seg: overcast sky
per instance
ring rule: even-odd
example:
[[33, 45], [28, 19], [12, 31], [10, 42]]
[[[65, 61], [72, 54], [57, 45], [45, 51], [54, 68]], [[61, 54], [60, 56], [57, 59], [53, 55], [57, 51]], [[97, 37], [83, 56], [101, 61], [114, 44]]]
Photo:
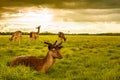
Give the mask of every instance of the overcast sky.
[[41, 32], [47, 31], [50, 32], [55, 32], [62, 31], [68, 33], [66, 32], [77, 33], [95, 33], [114, 32], [120, 32], [120, 4], [119, 0], [1, 0], [0, 3], [0, 31], [5, 31], [10, 32], [17, 30], [21, 30], [27, 32], [29, 32], [33, 30], [35, 31], [35, 27], [36, 27], [39, 25], [41, 25]]

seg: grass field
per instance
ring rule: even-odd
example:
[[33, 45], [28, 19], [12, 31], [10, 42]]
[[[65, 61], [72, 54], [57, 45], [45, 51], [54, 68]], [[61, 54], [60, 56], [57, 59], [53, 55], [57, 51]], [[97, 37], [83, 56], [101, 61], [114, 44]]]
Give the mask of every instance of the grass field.
[[46, 45], [42, 42], [47, 41], [53, 42], [57, 39], [58, 41], [58, 39], [57, 35], [40, 35], [38, 40], [35, 42], [29, 43], [28, 40], [29, 37], [27, 35], [23, 35], [21, 44], [19, 46], [16, 42], [12, 43], [9, 43], [8, 38], [9, 40], [10, 35], [4, 35], [6, 36], [0, 35], [0, 80], [120, 80], [120, 36], [87, 36], [71, 35], [67, 35], [67, 41], [62, 43], [63, 47], [61, 50], [61, 53], [63, 57], [63, 59], [57, 59], [55, 63], [47, 73], [43, 73], [33, 70], [28, 67], [23, 66], [13, 67], [11, 68], [8, 66], [7, 65], [12, 58], [16, 56], [25, 55], [30, 55], [34, 56], [43, 57], [45, 56], [48, 50]]

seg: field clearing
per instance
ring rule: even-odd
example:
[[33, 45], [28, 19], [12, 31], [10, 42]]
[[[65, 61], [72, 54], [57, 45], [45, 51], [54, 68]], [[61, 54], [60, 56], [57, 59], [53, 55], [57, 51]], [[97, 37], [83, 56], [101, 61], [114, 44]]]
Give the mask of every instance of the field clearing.
[[8, 40], [10, 36], [11, 35], [0, 35], [0, 80], [120, 80], [120, 36], [87, 36], [71, 35], [67, 35], [67, 41], [62, 43], [63, 47], [61, 50], [61, 53], [63, 57], [63, 59], [57, 59], [55, 63], [47, 73], [43, 73], [33, 70], [28, 67], [23, 66], [13, 67], [11, 68], [8, 66], [7, 65], [12, 58], [16, 56], [25, 55], [30, 55], [34, 56], [43, 57], [47, 54], [48, 48], [47, 50], [47, 45], [44, 44], [44, 41], [47, 41], [54, 42], [56, 39], [59, 40], [57, 35], [40, 35], [38, 40], [34, 42], [29, 43], [29, 36], [27, 35], [23, 35], [21, 44], [19, 46], [17, 42], [11, 43], [10, 44]]

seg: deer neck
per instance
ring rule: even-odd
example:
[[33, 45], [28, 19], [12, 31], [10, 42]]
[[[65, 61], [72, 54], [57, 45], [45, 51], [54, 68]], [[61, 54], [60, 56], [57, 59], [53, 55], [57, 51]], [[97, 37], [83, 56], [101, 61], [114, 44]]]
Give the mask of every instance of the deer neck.
[[37, 34], [41, 33], [40, 32], [40, 28], [38, 28]]
[[14, 35], [12, 35], [10, 39], [13, 39]]
[[49, 54], [51, 54], [50, 51], [49, 51], [44, 59], [44, 63], [42, 69], [41, 70], [42, 72], [46, 72], [54, 63], [55, 62], [55, 58], [51, 57], [53, 56]]

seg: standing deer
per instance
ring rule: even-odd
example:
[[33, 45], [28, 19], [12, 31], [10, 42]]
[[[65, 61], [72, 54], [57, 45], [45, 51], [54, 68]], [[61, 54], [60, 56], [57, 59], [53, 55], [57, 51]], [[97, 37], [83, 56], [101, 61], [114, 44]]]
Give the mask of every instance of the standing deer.
[[39, 27], [35, 28], [39, 30], [36, 32], [30, 32], [30, 39], [34, 39], [35, 41], [38, 37], [40, 32], [40, 27], [42, 26], [37, 26]]
[[16, 39], [16, 42], [17, 40], [20, 45], [22, 34], [22, 32], [21, 31], [17, 31], [13, 33], [10, 39], [9, 37], [9, 40], [12, 41], [15, 39]]
[[56, 44], [57, 42], [56, 40], [54, 44], [47, 42], [43, 42], [48, 45], [48, 48], [49, 50], [45, 58], [40, 58], [33, 56], [19, 56], [15, 58], [10, 62], [10, 66], [14, 67], [12, 66], [24, 65], [32, 68], [33, 69], [38, 70], [36, 71], [40, 71], [44, 73], [48, 71], [48, 70], [54, 63], [56, 58], [61, 59], [62, 57], [59, 51], [62, 47], [61, 45], [62, 43], [63, 42]]
[[66, 40], [66, 38], [63, 32], [58, 32], [58, 36], [62, 41], [62, 38], [65, 42]]

